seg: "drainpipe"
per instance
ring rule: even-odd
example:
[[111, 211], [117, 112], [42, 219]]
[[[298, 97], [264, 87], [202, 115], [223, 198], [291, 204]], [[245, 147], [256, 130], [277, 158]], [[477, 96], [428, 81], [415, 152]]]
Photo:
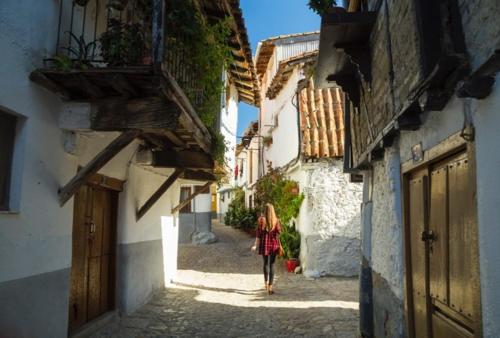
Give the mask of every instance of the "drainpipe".
[[360, 288], [359, 297], [360, 329], [361, 337], [368, 338], [372, 338], [374, 333], [373, 312], [373, 286], [371, 262], [371, 257], [372, 221], [372, 203], [373, 181], [373, 170], [364, 171], [363, 179], [364, 183], [362, 208], [361, 213], [361, 236], [362, 240], [361, 245], [361, 265], [359, 283]]
[[[297, 128], [298, 142], [297, 153], [296, 157], [286, 164], [283, 168], [286, 171], [295, 167], [299, 161], [301, 154], [301, 143], [302, 141], [300, 125], [300, 114], [299, 99], [300, 90], [303, 90], [301, 80], [298, 84], [294, 97], [292, 99], [292, 104], [296, 109], [297, 117], [296, 122], [297, 120]], [[295, 105], [293, 101], [295, 97], [296, 99], [296, 103]]]

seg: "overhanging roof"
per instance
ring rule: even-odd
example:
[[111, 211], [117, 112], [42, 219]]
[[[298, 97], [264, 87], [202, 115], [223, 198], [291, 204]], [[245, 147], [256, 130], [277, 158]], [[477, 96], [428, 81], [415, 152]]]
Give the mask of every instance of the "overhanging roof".
[[316, 69], [315, 84], [316, 88], [336, 87], [336, 79], [348, 76], [356, 76], [358, 71], [366, 78], [369, 74], [369, 61], [370, 57], [368, 48], [368, 44], [372, 28], [376, 18], [376, 12], [347, 12], [344, 8], [336, 7], [331, 9], [322, 16], [318, 62]]
[[260, 41], [258, 45], [255, 59], [256, 69], [257, 75], [262, 76], [266, 72], [269, 61], [274, 51], [275, 46], [278, 42], [291, 43], [295, 43], [303, 41], [307, 41], [313, 39], [319, 35], [319, 31], [313, 31], [315, 32], [310, 32], [290, 34], [273, 37]]
[[278, 69], [270, 84], [268, 89], [266, 95], [269, 99], [274, 99], [279, 93], [286, 84], [296, 66], [300, 66], [309, 65], [315, 63], [318, 55], [318, 51], [313, 51], [311, 52], [306, 52], [296, 56], [287, 59], [280, 62]]
[[234, 17], [234, 25], [233, 29], [234, 33], [231, 37], [230, 43], [234, 59], [233, 63], [228, 70], [230, 78], [238, 90], [240, 100], [252, 105], [259, 105], [260, 99], [260, 95], [259, 86], [252, 57], [252, 52], [250, 47], [249, 40], [239, 0], [200, 0], [200, 6], [206, 17], [211, 21], [217, 21], [229, 16]]

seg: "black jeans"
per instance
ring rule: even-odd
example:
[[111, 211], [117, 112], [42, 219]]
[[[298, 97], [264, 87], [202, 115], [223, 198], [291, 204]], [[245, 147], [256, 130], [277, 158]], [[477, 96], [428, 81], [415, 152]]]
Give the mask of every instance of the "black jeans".
[[273, 269], [276, 256], [276, 255], [277, 254], [273, 253], [270, 255], [263, 255], [263, 270], [265, 282], [272, 286], [273, 283], [274, 273], [274, 269]]

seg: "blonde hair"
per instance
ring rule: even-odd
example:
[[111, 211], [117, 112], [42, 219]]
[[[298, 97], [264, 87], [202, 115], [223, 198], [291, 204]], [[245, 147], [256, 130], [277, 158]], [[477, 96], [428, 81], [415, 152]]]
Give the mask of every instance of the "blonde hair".
[[265, 206], [264, 210], [265, 224], [265, 229], [269, 231], [274, 230], [277, 226], [279, 221], [276, 215], [274, 207], [271, 203], [267, 203]]

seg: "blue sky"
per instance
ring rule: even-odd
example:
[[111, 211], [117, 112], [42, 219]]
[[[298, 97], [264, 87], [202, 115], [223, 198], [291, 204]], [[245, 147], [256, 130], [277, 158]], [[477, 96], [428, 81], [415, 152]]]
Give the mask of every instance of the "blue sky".
[[[240, 1], [253, 53], [255, 53], [258, 42], [267, 38], [279, 35], [319, 30], [320, 24], [320, 17], [310, 10], [307, 6], [308, 0], [242, 0]], [[257, 120], [257, 108], [248, 105], [244, 103], [240, 103], [239, 107], [238, 126], [238, 136], [242, 135], [251, 120]]]

